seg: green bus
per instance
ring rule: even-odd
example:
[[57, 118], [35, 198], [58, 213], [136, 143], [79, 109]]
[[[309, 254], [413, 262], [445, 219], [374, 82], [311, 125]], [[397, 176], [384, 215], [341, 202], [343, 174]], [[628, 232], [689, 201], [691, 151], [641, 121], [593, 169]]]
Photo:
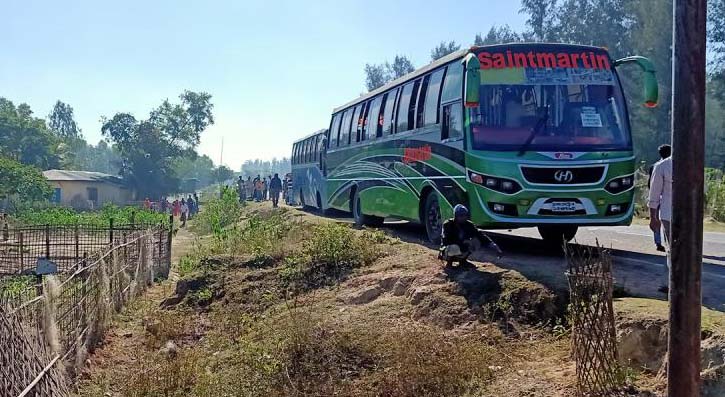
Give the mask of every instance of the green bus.
[[438, 242], [443, 219], [452, 216], [452, 207], [461, 202], [469, 208], [472, 221], [484, 229], [537, 227], [543, 239], [558, 243], [572, 239], [580, 225], [627, 225], [632, 222], [635, 161], [627, 106], [616, 68], [625, 64], [637, 64], [643, 72], [645, 106], [656, 107], [658, 94], [656, 76], [650, 60], [636, 56], [613, 61], [605, 48], [581, 45], [524, 43], [473, 47], [450, 54], [333, 110], [329, 128], [294, 144], [293, 151], [293, 174], [304, 172], [308, 177], [297, 185], [306, 194], [303, 201], [324, 211], [330, 208], [351, 212], [357, 224], [379, 225], [387, 217], [424, 223], [429, 240]]

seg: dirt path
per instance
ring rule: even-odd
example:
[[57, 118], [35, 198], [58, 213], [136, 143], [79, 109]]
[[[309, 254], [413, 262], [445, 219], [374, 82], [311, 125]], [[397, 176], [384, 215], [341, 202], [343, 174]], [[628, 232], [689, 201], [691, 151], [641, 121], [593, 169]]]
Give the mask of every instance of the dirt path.
[[114, 387], [131, 369], [136, 368], [138, 352], [146, 349], [144, 336], [146, 324], [150, 313], [157, 309], [161, 301], [173, 293], [178, 275], [178, 264], [180, 259], [192, 250], [196, 236], [186, 228], [178, 230], [173, 239], [171, 257], [172, 266], [170, 275], [168, 279], [151, 287], [140, 297], [123, 310], [112, 322], [101, 345], [90, 355], [80, 379], [79, 385], [88, 385], [89, 381], [93, 380], [92, 387], [84, 387], [82, 395], [95, 396], [121, 396], [114, 391]]

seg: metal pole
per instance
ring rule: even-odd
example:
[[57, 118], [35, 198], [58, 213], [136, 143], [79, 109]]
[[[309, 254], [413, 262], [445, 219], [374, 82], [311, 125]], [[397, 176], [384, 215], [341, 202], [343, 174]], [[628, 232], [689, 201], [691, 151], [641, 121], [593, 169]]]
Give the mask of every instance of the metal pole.
[[673, 5], [673, 90], [672, 108], [673, 176], [670, 286], [669, 290], [670, 308], [670, 327], [668, 339], [669, 360], [668, 365], [668, 397], [689, 397], [700, 395], [701, 282], [704, 202], [704, 148], [706, 52], [706, 0], [674, 0]]

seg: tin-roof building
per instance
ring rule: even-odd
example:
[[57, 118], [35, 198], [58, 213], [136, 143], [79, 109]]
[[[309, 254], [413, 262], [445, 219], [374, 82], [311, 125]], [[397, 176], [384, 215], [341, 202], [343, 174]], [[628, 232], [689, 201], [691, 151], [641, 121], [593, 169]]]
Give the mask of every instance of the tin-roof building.
[[135, 200], [135, 191], [120, 177], [98, 172], [61, 170], [49, 170], [42, 173], [55, 190], [52, 201], [59, 204], [79, 209], [93, 209], [98, 208], [108, 203], [123, 205]]

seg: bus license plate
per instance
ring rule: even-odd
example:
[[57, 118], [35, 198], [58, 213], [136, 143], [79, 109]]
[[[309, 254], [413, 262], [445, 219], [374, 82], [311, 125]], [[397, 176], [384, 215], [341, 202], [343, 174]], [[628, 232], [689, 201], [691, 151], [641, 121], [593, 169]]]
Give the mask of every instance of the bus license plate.
[[552, 202], [551, 205], [551, 209], [553, 212], [568, 213], [574, 212], [577, 210], [575, 202]]

